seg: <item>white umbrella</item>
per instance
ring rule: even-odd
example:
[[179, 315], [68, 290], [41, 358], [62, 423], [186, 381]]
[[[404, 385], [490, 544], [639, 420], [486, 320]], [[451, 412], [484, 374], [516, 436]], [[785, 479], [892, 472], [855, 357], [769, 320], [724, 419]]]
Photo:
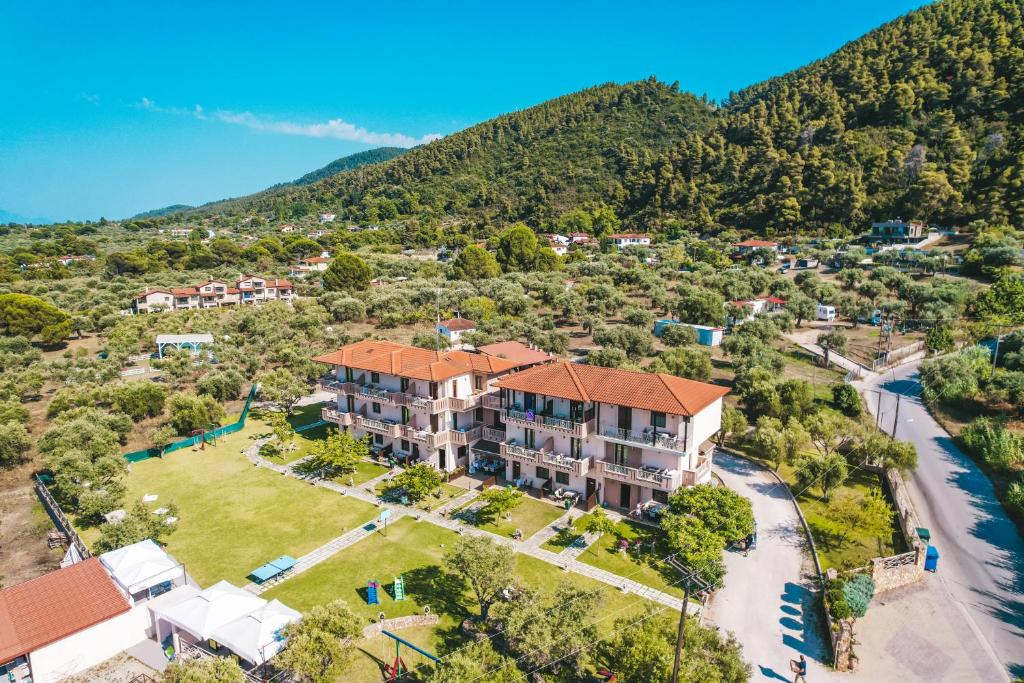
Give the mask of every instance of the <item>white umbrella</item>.
[[277, 654], [285, 645], [281, 631], [287, 625], [301, 619], [301, 614], [275, 599], [253, 613], [224, 625], [215, 630], [212, 637], [246, 660], [258, 665], [262, 664]]
[[266, 601], [242, 589], [222, 580], [190, 599], [164, 609], [157, 608], [153, 610], [157, 617], [173, 624], [202, 640], [210, 639], [217, 628], [258, 610], [267, 605]]

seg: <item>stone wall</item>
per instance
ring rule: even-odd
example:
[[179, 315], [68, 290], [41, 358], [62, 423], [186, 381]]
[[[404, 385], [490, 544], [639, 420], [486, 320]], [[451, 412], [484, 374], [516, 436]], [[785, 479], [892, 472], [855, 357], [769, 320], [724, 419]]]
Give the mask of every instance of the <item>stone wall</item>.
[[906, 489], [905, 483], [897, 470], [891, 469], [879, 472], [886, 484], [895, 506], [904, 538], [911, 550], [905, 553], [883, 558], [874, 558], [871, 562], [871, 575], [876, 585], [876, 593], [880, 593], [916, 582], [923, 577], [927, 546], [919, 537], [917, 529], [920, 525]]

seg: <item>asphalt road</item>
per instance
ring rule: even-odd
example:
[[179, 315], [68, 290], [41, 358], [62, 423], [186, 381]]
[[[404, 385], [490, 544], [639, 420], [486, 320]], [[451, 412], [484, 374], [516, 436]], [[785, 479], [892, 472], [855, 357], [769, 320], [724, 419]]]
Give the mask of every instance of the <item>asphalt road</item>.
[[922, 524], [931, 530], [932, 543], [940, 553], [936, 584], [945, 590], [951, 603], [983, 643], [987, 652], [1013, 678], [1024, 677], [1024, 541], [999, 504], [991, 482], [930, 415], [921, 401], [917, 370], [920, 360], [890, 370], [867, 386], [865, 398], [872, 413], [880, 409], [880, 426], [889, 433], [895, 432], [897, 438], [914, 442], [918, 452], [918, 466], [908, 483], [908, 489]]
[[792, 681], [788, 662], [803, 653], [808, 661], [808, 676], [811, 681], [841, 680], [841, 675], [830, 671], [822, 661], [828, 657], [825, 633], [819, 619], [814, 595], [809, 589], [812, 572], [804, 532], [788, 490], [763, 468], [747, 460], [716, 450], [713, 467], [726, 486], [751, 500], [758, 529], [757, 547], [745, 557], [741, 552], [727, 551], [725, 561], [727, 572], [723, 587], [713, 599], [705, 616], [716, 625], [734, 633], [743, 646], [743, 656], [753, 664], [752, 681]]

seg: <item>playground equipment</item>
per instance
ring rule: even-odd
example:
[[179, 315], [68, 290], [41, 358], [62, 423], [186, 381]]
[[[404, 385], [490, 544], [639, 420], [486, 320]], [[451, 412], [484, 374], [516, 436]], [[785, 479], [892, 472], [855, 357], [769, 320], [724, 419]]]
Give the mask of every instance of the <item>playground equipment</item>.
[[401, 576], [399, 576], [394, 578], [394, 600], [399, 601], [404, 600], [405, 596], [404, 578]]
[[379, 595], [379, 591], [380, 585], [378, 581], [374, 580], [369, 580], [367, 586], [367, 605], [375, 605], [380, 604]]
[[385, 680], [389, 683], [397, 681], [409, 670], [401, 656], [401, 646], [403, 645], [426, 657], [435, 663], [440, 663], [440, 659], [428, 652], [392, 633], [386, 630], [382, 630], [382, 634], [393, 639], [396, 647], [394, 663], [390, 665], [384, 664], [384, 670]]

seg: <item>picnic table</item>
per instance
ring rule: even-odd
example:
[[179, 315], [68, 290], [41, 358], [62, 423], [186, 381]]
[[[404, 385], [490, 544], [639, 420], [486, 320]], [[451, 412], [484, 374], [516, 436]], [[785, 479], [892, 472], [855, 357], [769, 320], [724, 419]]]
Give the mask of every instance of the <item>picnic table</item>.
[[288, 555], [284, 555], [265, 564], [253, 571], [250, 575], [260, 584], [273, 580], [279, 580], [296, 566], [297, 562], [294, 558]]

